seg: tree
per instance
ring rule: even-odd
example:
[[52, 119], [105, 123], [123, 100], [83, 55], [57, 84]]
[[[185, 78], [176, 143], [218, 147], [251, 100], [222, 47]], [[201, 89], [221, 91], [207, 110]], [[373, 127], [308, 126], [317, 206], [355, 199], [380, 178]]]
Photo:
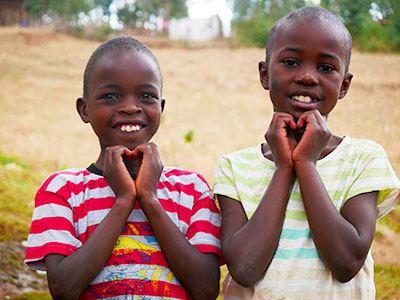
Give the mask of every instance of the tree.
[[110, 12], [109, 8], [113, 0], [94, 0], [94, 5], [96, 6], [100, 6], [103, 10], [104, 15], [110, 16]]
[[275, 22], [281, 17], [294, 9], [299, 8], [305, 5], [305, 0], [235, 0], [233, 6], [234, 18], [232, 24], [232, 28], [234, 29], [236, 37], [236, 42], [240, 44], [253, 45], [261, 47], [265, 47], [269, 31]]
[[62, 1], [56, 0], [25, 0], [24, 5], [27, 12], [31, 18], [39, 20], [46, 14], [50, 14], [54, 18], [59, 18], [66, 24], [71, 21], [77, 19], [80, 12], [86, 13], [93, 8], [93, 4], [92, 0], [66, 0]]
[[127, 4], [117, 12], [118, 18], [123, 22], [125, 26], [132, 28], [142, 29], [149, 20], [150, 16], [160, 17], [165, 20], [169, 20], [172, 18], [178, 18], [187, 16], [187, 11], [186, 0], [173, 0], [169, 1], [165, 0], [137, 0], [132, 4]]

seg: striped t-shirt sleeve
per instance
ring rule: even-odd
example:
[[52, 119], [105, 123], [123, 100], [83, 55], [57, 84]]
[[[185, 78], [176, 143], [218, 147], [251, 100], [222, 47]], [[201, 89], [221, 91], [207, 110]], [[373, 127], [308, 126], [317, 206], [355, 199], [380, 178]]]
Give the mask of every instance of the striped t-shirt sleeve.
[[29, 247], [27, 247], [25, 260], [28, 265], [34, 269], [45, 270], [44, 259], [46, 255], [55, 253], [67, 256], [76, 251], [82, 244], [80, 240], [76, 237], [73, 219], [73, 212], [66, 198], [62, 197], [62, 192], [53, 191], [49, 186], [53, 183], [63, 181], [59, 174], [53, 174], [43, 182], [36, 195], [35, 200], [35, 209], [33, 213], [31, 227], [28, 239], [28, 243]]
[[195, 195], [194, 204], [192, 208], [192, 213], [188, 230], [186, 236], [192, 245], [200, 251], [204, 253], [214, 253], [221, 257], [222, 255], [220, 248], [220, 217], [218, 209], [215, 204], [209, 185], [206, 181], [200, 174], [196, 173], [196, 177], [194, 183]]
[[213, 192], [215, 195], [220, 194], [231, 198], [240, 201], [238, 192], [234, 178], [234, 173], [232, 169], [232, 165], [229, 159], [225, 155], [219, 159], [217, 167], [214, 174], [213, 187]]
[[367, 144], [364, 141], [364, 146], [359, 157], [359, 166], [356, 170], [356, 174], [352, 175], [356, 178], [346, 194], [346, 200], [347, 200], [356, 195], [373, 191], [379, 191], [377, 205], [377, 218], [381, 218], [393, 209], [399, 201], [399, 193], [400, 183], [390, 163], [386, 153], [382, 146], [369, 140]]

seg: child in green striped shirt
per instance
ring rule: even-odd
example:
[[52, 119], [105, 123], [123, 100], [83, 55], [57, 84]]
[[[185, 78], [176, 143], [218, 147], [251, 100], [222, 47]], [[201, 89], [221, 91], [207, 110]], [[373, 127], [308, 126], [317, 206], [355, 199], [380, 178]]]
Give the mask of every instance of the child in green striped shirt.
[[224, 299], [374, 299], [373, 262], [370, 250], [375, 231], [376, 219], [390, 211], [398, 203], [400, 183], [395, 174], [382, 147], [371, 141], [333, 135], [327, 124], [327, 117], [339, 100], [347, 94], [353, 75], [348, 71], [352, 46], [351, 35], [337, 16], [320, 7], [305, 7], [295, 11], [279, 20], [271, 30], [266, 51], [266, 60], [259, 63], [260, 80], [264, 89], [268, 90], [274, 107], [274, 115], [265, 136], [267, 142], [223, 156], [220, 160], [214, 176], [214, 193], [219, 201], [222, 213], [222, 225], [221, 240], [223, 253], [229, 272], [224, 282]]

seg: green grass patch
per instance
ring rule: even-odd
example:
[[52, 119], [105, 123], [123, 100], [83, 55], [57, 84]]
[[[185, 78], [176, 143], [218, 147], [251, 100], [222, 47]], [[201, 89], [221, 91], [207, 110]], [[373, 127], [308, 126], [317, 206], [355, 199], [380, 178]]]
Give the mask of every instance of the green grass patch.
[[51, 300], [52, 298], [50, 294], [48, 293], [39, 293], [33, 292], [31, 293], [25, 293], [20, 295], [14, 296], [10, 299], [15, 300]]
[[375, 267], [375, 283], [377, 292], [376, 299], [400, 299], [400, 267], [396, 266], [388, 265], [379, 265], [378, 263]]
[[34, 206], [34, 196], [45, 175], [39, 170], [37, 170], [28, 164], [20, 161], [18, 158], [4, 155], [0, 152], [0, 241], [4, 241], [15, 240], [20, 241], [26, 239], [30, 227], [31, 217]]

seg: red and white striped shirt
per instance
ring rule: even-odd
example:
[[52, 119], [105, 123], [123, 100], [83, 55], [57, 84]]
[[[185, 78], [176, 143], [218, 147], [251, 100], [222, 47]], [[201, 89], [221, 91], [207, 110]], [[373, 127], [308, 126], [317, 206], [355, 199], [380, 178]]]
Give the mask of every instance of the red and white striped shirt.
[[[45, 270], [44, 257], [49, 254], [70, 255], [84, 243], [110, 210], [115, 202], [115, 195], [101, 174], [92, 168], [86, 169], [70, 169], [54, 173], [43, 182], [36, 195], [31, 227], [27, 244], [25, 262], [33, 269]], [[135, 206], [130, 215], [109, 259], [103, 269], [82, 294], [80, 299], [165, 299], [191, 299], [169, 268], [147, 218], [136, 201]], [[168, 215], [192, 245], [203, 253], [215, 253], [221, 257], [220, 246], [220, 219], [218, 210], [213, 200], [209, 186], [203, 177], [195, 172], [166, 167], [163, 171], [158, 186], [158, 199]]]

